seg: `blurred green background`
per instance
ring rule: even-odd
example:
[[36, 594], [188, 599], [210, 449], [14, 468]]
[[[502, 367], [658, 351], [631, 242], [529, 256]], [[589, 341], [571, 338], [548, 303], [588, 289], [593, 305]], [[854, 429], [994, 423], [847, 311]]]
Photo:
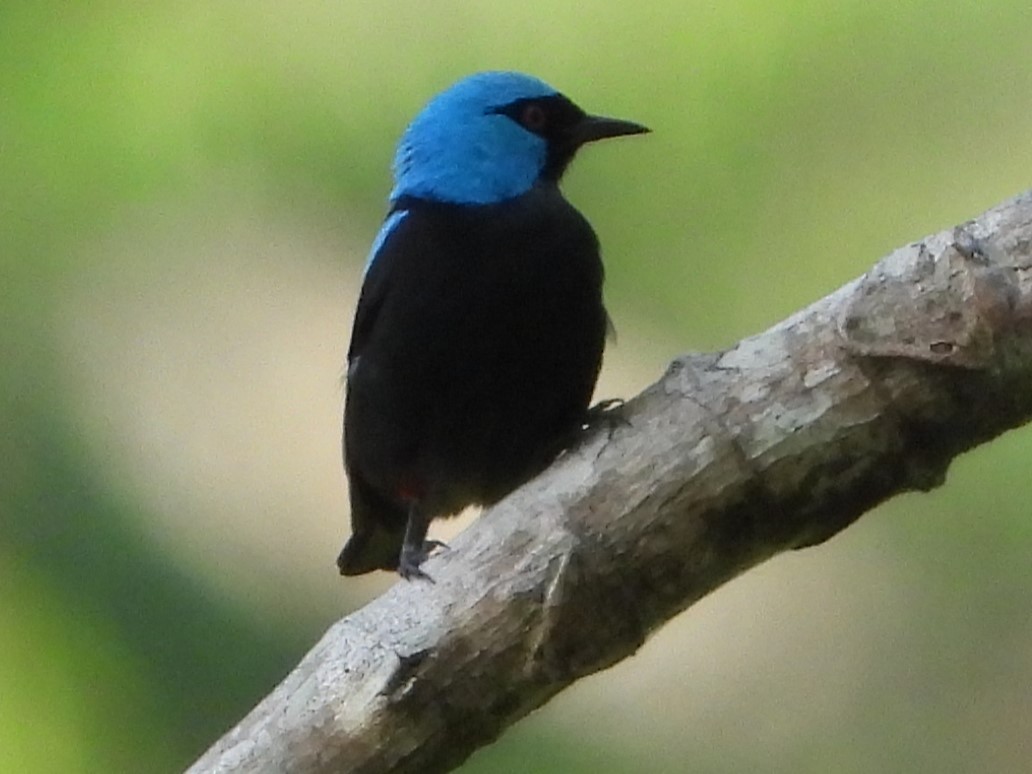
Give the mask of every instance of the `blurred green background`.
[[[280, 679], [333, 620], [387, 588], [389, 576], [342, 582], [332, 565], [348, 523], [338, 444], [341, 365], [362, 264], [383, 212], [392, 147], [404, 125], [429, 96], [470, 71], [499, 68], [531, 71], [590, 109], [647, 123], [654, 135], [590, 147], [567, 177], [566, 192], [594, 223], [606, 248], [609, 303], [621, 335], [607, 357], [600, 395], [632, 394], [657, 376], [677, 351], [722, 348], [837, 288], [894, 247], [965, 219], [1032, 185], [1032, 5], [1016, 1], [633, 3], [185, 2], [6, 3], [0, 6], [0, 352], [0, 772], [164, 772], [184, 768]], [[776, 559], [717, 592], [667, 626], [636, 657], [574, 687], [470, 760], [466, 772], [912, 772], [1027, 771], [1032, 757], [1032, 528], [1028, 466], [1032, 432], [1023, 429], [957, 461], [943, 490], [897, 499], [824, 546]]]

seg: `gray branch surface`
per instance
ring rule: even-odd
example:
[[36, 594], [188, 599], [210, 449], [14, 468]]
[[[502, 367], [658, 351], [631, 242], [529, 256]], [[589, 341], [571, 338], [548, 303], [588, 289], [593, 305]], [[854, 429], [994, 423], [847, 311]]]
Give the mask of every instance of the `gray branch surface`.
[[424, 566], [437, 583], [399, 582], [381, 597], [335, 624], [282, 683], [192, 766], [189, 772], [432, 772], [450, 769], [571, 683], [631, 655], [657, 627], [736, 575], [780, 552], [823, 542], [890, 495], [939, 486], [954, 456], [1032, 419], [1032, 190], [971, 221], [897, 250], [860, 278], [774, 327], [723, 352], [679, 357], [660, 380], [624, 406], [629, 425], [594, 432], [546, 472], [499, 503]]

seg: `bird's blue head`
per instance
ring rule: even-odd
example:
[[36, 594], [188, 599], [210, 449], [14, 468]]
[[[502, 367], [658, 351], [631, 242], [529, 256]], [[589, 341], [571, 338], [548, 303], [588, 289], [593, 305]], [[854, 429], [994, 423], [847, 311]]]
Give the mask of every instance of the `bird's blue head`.
[[433, 98], [409, 125], [400, 142], [394, 161], [395, 186], [391, 194], [392, 203], [404, 196], [463, 204], [489, 204], [520, 196], [540, 181], [557, 182], [581, 144], [603, 138], [649, 131], [636, 123], [589, 115], [550, 86], [533, 77], [515, 72], [484, 72], [467, 77]]

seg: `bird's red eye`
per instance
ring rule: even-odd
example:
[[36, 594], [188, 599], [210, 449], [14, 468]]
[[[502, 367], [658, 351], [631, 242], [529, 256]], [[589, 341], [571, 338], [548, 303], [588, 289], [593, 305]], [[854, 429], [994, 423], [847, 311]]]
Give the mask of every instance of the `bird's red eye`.
[[525, 105], [522, 109], [520, 116], [520, 123], [528, 130], [534, 132], [539, 132], [543, 130], [547, 123], [547, 116], [543, 107], [539, 104], [531, 102]]

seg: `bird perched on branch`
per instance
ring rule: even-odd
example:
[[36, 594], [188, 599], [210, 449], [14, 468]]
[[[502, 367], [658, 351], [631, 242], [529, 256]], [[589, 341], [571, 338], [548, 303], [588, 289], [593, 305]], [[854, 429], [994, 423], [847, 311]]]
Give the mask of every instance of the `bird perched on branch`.
[[460, 81], [431, 100], [405, 131], [396, 153], [389, 212], [370, 252], [353, 326], [347, 366], [343, 448], [351, 505], [352, 534], [336, 561], [344, 576], [395, 568], [403, 578], [428, 578], [420, 566], [437, 542], [425, 539], [430, 521], [473, 504], [490, 505], [545, 468], [589, 420], [589, 404], [601, 364], [608, 321], [602, 298], [603, 271], [597, 237], [589, 223], [562, 195], [557, 184], [580, 146], [595, 140], [649, 131], [629, 121], [590, 115], [540, 79], [513, 72], [483, 72]]

